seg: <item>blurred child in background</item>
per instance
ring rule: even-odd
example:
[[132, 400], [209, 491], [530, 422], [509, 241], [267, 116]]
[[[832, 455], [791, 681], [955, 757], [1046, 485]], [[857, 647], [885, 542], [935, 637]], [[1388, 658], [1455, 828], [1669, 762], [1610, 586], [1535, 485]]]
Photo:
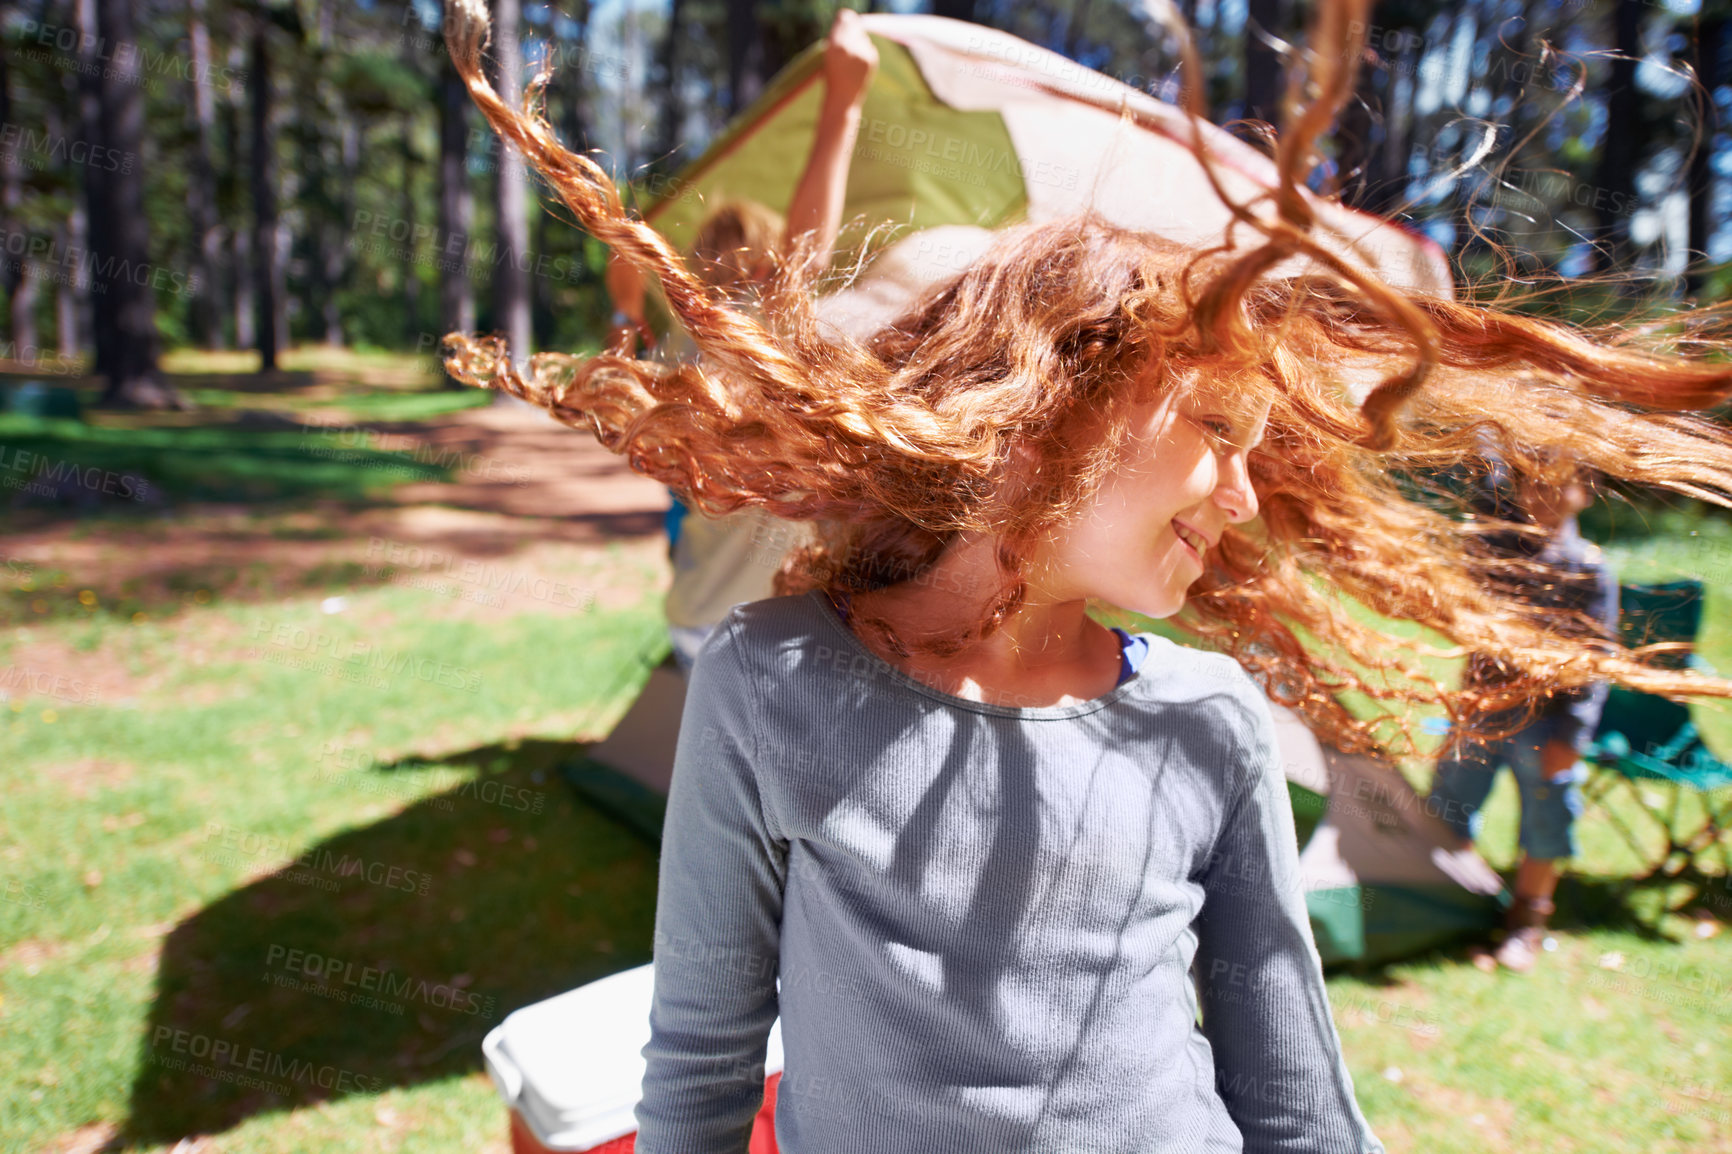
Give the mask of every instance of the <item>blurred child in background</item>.
[[[1581, 784], [1587, 772], [1581, 757], [1591, 741], [1608, 692], [1608, 684], [1599, 682], [1481, 716], [1461, 732], [1439, 761], [1432, 788], [1432, 810], [1450, 824], [1468, 849], [1481, 828], [1483, 807], [1501, 765], [1510, 767], [1521, 797], [1519, 840], [1523, 853], [1506, 922], [1506, 936], [1495, 956], [1500, 965], [1522, 973], [1531, 968], [1543, 943], [1558, 875], [1557, 861], [1577, 854], [1573, 823], [1582, 811]], [[1474, 503], [1478, 516], [1511, 526], [1485, 534], [1481, 543], [1489, 555], [1533, 561], [1534, 569], [1500, 579], [1501, 590], [1559, 618], [1560, 628], [1598, 623], [1602, 637], [1616, 637], [1619, 610], [1617, 581], [1601, 550], [1581, 536], [1575, 516], [1591, 503], [1589, 475], [1568, 458], [1555, 453], [1540, 456], [1544, 472], [1514, 482], [1502, 461], [1495, 459]], [[1511, 679], [1512, 669], [1495, 658], [1476, 652], [1470, 659], [1465, 680], [1474, 688], [1491, 689]], [[1521, 727], [1503, 737], [1478, 736], [1475, 731], [1506, 732], [1513, 724]]]

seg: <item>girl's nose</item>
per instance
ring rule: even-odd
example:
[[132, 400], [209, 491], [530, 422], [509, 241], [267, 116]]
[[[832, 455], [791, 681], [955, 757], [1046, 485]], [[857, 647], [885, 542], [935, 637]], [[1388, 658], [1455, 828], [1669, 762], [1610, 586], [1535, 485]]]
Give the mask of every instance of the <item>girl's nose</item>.
[[1223, 470], [1215, 491], [1214, 500], [1226, 513], [1229, 521], [1236, 523], [1248, 522], [1256, 517], [1259, 507], [1255, 491], [1249, 476], [1247, 452], [1241, 450], [1232, 454], [1224, 463]]

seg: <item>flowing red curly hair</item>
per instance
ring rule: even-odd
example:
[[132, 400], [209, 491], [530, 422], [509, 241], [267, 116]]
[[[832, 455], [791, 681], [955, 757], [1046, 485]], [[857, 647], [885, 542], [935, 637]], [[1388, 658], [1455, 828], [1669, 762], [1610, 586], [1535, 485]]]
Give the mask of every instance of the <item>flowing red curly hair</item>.
[[[1176, 623], [1227, 652], [1338, 749], [1395, 753], [1395, 738], [1374, 719], [1357, 720], [1338, 699], [1348, 689], [1397, 707], [1437, 704], [1457, 720], [1603, 679], [1662, 694], [1732, 696], [1732, 682], [1659, 665], [1565, 613], [1537, 611], [1488, 577], [1543, 574], [1535, 561], [1490, 557], [1479, 539], [1525, 527], [1463, 515], [1464, 499], [1436, 479], [1484, 468], [1490, 445], [1515, 477], [1544, 473], [1562, 455], [1604, 476], [1732, 506], [1732, 435], [1697, 413], [1732, 396], [1732, 364], [1678, 352], [1686, 334], [1699, 352], [1725, 332], [1723, 309], [1688, 311], [1648, 330], [1590, 330], [1400, 289], [1310, 238], [1312, 208], [1300, 191], [1316, 143], [1350, 95], [1365, 24], [1364, 0], [1320, 4], [1275, 159], [1280, 179], [1266, 212], [1222, 198], [1259, 244], [1198, 250], [1089, 217], [1008, 228], [985, 255], [865, 340], [820, 330], [811, 289], [821, 274], [805, 242], [780, 263], [756, 320], [694, 274], [662, 236], [625, 212], [611, 177], [591, 160], [563, 148], [535, 107], [542, 76], [519, 111], [504, 104], [481, 72], [488, 23], [482, 0], [447, 0], [446, 41], [474, 99], [495, 129], [529, 159], [587, 229], [659, 282], [673, 314], [701, 351], [701, 362], [670, 367], [612, 352], [586, 359], [540, 352], [520, 375], [500, 339], [448, 336], [448, 369], [459, 381], [513, 393], [582, 428], [707, 515], [752, 507], [821, 525], [820, 543], [789, 559], [780, 590], [862, 591], [920, 577], [961, 533], [996, 537], [1004, 585], [982, 602], [979, 617], [937, 636], [899, 637], [886, 621], [865, 618], [893, 650], [947, 653], [998, 628], [1024, 597], [1020, 573], [1031, 544], [1083, 510], [1120, 459], [1132, 408], [1176, 389], [1270, 404], [1265, 442], [1249, 457], [1261, 518], [1226, 530]], [[1520, 673], [1495, 687], [1448, 687], [1424, 672], [1423, 658], [1491, 654]], [[1303, 275], [1271, 274], [1292, 257], [1309, 258]], [[1353, 615], [1350, 597], [1396, 628]], [[1188, 75], [1199, 75], [1188, 38], [1183, 47]], [[1439, 640], [1415, 639], [1414, 622]]]

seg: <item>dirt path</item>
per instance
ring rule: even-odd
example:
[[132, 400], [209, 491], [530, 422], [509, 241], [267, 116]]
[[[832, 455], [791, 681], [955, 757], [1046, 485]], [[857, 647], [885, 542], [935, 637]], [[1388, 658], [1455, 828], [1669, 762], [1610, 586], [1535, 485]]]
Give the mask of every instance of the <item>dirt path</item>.
[[[606, 609], [635, 603], [668, 581], [663, 516], [669, 500], [664, 487], [635, 473], [587, 435], [526, 407], [489, 406], [410, 425], [384, 425], [387, 447], [452, 466], [453, 482], [399, 484], [377, 504], [357, 511], [333, 502], [275, 512], [242, 505], [186, 504], [157, 517], [89, 525], [45, 510], [14, 519], [21, 524], [0, 539], [0, 596], [9, 596], [13, 626], [95, 611], [146, 622], [183, 618], [182, 651], [223, 647], [225, 623], [192, 610], [214, 603], [263, 603], [391, 585], [422, 590], [428, 617], [482, 618]], [[88, 650], [26, 627], [16, 630], [0, 673], [45, 669], [76, 682], [96, 700], [119, 700], [148, 690], [148, 678], [134, 677], [102, 647]]]

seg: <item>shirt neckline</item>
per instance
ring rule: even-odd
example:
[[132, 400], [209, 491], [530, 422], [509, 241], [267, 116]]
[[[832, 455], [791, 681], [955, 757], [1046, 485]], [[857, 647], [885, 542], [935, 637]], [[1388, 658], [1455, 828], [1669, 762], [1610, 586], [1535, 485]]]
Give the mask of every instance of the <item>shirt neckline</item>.
[[1063, 720], [1095, 713], [1134, 693], [1149, 680], [1143, 673], [1153, 655], [1153, 645], [1156, 635], [1137, 635], [1150, 637], [1150, 651], [1131, 676], [1100, 697], [1068, 705], [1017, 707], [970, 700], [943, 692], [892, 666], [863, 645], [841, 618], [823, 591], [815, 589], [805, 595], [831, 630], [840, 637], [850, 651], [869, 662], [872, 669], [894, 683], [946, 706], [971, 712], [1019, 720]]

